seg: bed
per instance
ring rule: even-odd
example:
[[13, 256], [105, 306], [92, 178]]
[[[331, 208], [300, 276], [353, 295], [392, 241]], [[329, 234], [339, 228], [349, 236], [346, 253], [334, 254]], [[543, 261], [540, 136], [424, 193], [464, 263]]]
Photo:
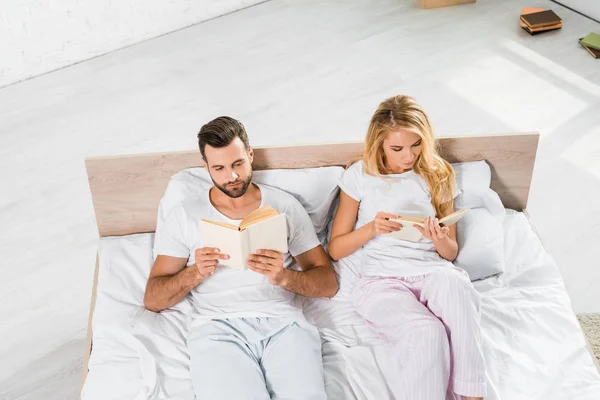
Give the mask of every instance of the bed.
[[[86, 159], [86, 163], [100, 237], [91, 304], [81, 392], [81, 399], [171, 399], [192, 400], [194, 396], [189, 375], [189, 357], [185, 343], [190, 324], [191, 303], [187, 300], [159, 315], [145, 310], [142, 305], [144, 287], [153, 259], [152, 248], [159, 203], [172, 176], [189, 168], [198, 167], [200, 159], [197, 151]], [[535, 133], [519, 134], [438, 139], [440, 152], [450, 163], [484, 160], [491, 166], [491, 187], [499, 196], [507, 210], [502, 221], [506, 269], [504, 273], [473, 283], [482, 296], [482, 324], [489, 388], [488, 399], [505, 400], [532, 399], [600, 399], [600, 375], [573, 312], [558, 269], [544, 248], [525, 212], [539, 136]], [[394, 378], [385, 375], [383, 348], [378, 338], [372, 335], [349, 306], [347, 291], [352, 279], [344, 265], [336, 265], [342, 288], [334, 300], [313, 300], [305, 302], [305, 313], [319, 328], [322, 339], [327, 393], [331, 399], [390, 399], [386, 381]], [[362, 153], [362, 142], [323, 145], [255, 148], [254, 170], [297, 169], [342, 166]]]

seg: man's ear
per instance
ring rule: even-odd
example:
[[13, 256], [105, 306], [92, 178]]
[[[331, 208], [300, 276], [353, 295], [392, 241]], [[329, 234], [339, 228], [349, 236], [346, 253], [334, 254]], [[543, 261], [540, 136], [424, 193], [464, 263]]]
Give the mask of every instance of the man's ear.
[[254, 152], [252, 148], [250, 147], [248, 151], [248, 154], [251, 165], [252, 164], [254, 155]]
[[208, 165], [205, 159], [202, 156], [201, 161], [202, 165], [208, 172]]

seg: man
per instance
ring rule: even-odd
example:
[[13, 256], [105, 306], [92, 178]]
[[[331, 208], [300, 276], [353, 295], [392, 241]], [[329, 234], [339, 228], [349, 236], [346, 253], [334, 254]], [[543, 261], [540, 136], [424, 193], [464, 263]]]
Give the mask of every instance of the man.
[[[306, 322], [299, 307], [293, 304], [295, 293], [310, 297], [334, 297], [338, 284], [328, 256], [320, 244], [308, 214], [295, 198], [283, 191], [252, 182], [253, 151], [250, 147], [245, 129], [239, 121], [229, 117], [220, 117], [203, 126], [197, 136], [203, 165], [209, 173], [215, 186], [204, 196], [184, 202], [173, 209], [156, 233], [154, 250], [157, 255], [148, 280], [144, 303], [149, 310], [159, 312], [176, 304], [190, 293], [197, 313], [187, 342], [191, 357], [191, 373], [196, 397], [204, 399], [325, 399], [320, 338], [316, 328]], [[237, 224], [251, 212], [264, 205], [269, 205], [287, 218], [289, 254], [283, 254], [265, 248], [246, 259], [248, 270], [220, 266], [218, 261], [229, 258], [222, 249], [209, 248], [200, 242], [199, 222], [201, 218]], [[287, 269], [295, 261], [302, 271]]]

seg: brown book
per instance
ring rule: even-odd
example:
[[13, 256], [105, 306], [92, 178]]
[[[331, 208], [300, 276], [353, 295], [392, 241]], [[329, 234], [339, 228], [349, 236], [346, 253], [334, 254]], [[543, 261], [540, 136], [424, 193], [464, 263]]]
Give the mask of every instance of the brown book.
[[560, 17], [551, 10], [544, 11], [538, 12], [521, 15], [521, 19], [528, 27], [532, 28], [536, 28], [545, 26], [556, 25], [562, 21]]
[[581, 41], [584, 38], [580, 38], [579, 41], [581, 46], [584, 48], [596, 59], [600, 58], [600, 50], [594, 49], [590, 47], [585, 46]]
[[563, 27], [563, 26], [562, 22], [558, 24], [539, 28], [530, 28], [529, 26], [525, 25], [522, 24], [522, 28], [532, 35], [534, 35], [545, 32], [560, 29]]
[[[521, 9], [521, 16], [524, 15], [545, 11], [544, 10], [543, 8], [526, 7]], [[525, 28], [525, 27], [529, 26], [522, 20], [520, 22], [521, 27]], [[549, 27], [560, 27], [557, 25], [561, 25], [559, 26], [562, 27], [562, 23], [560, 23]], [[532, 29], [529, 29], [535, 32], [536, 31], [543, 28], [536, 28]]]
[[521, 20], [521, 25], [523, 25], [531, 29], [542, 29], [548, 27], [559, 25], [559, 24], [562, 25], [562, 21], [561, 23], [560, 21], [552, 24], [547, 24], [535, 26], [530, 26], [522, 17]]

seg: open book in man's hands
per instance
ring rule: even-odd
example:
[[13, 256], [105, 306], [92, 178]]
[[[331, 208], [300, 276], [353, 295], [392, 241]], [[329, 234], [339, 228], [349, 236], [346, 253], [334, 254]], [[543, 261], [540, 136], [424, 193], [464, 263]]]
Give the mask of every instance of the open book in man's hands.
[[[389, 236], [400, 239], [414, 242], [418, 241], [422, 238], [422, 234], [415, 228], [415, 224], [421, 227], [424, 227], [424, 219], [418, 219], [409, 217], [397, 216], [399, 217], [389, 220], [403, 225], [403, 228], [399, 231], [391, 232], [386, 235]], [[442, 226], [451, 226], [460, 220], [470, 209], [461, 209], [439, 220], [439, 224]]]
[[282, 253], [288, 252], [286, 214], [280, 214], [270, 206], [263, 206], [252, 212], [240, 222], [239, 227], [231, 224], [203, 219], [200, 220], [200, 229], [201, 239], [204, 247], [211, 247], [218, 248], [220, 252], [229, 255], [230, 259], [218, 261], [220, 265], [241, 269], [247, 269], [246, 261], [249, 255], [254, 253], [259, 249], [275, 250]]

